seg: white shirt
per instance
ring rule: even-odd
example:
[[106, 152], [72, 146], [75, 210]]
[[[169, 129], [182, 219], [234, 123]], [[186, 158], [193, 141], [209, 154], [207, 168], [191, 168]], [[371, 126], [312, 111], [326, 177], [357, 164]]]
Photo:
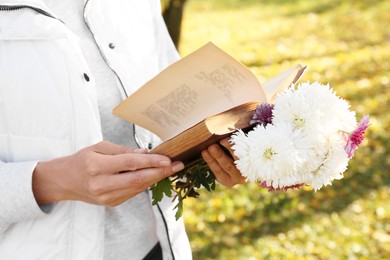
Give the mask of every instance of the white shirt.
[[[101, 56], [91, 33], [86, 26], [83, 19], [83, 10], [85, 1], [75, 0], [69, 0], [65, 1], [57, 0], [45, 0], [46, 3], [56, 16], [64, 22], [76, 35], [80, 40], [80, 46], [85, 56], [92, 73], [91, 77], [95, 82], [99, 104], [99, 109], [102, 125], [102, 131], [105, 140], [124, 145], [135, 146], [135, 142], [133, 136], [132, 125], [112, 115], [111, 110], [121, 102], [120, 92], [117, 87], [116, 81], [116, 77]], [[141, 259], [149, 252], [158, 241], [156, 233], [156, 226], [148, 193], [144, 192], [135, 197], [114, 208], [107, 208], [105, 215], [105, 238], [104, 259]]]

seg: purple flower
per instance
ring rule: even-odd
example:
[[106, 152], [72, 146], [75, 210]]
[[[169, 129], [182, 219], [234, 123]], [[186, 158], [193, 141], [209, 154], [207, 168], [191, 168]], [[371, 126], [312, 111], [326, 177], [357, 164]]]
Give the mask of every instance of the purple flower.
[[266, 182], [267, 181], [262, 181], [264, 182], [259, 183], [259, 187], [260, 186], [264, 188], [267, 188], [269, 192], [274, 191], [287, 191], [289, 189], [298, 189], [306, 184], [302, 183], [287, 186], [275, 188], [272, 186], [268, 186]]
[[263, 125], [264, 127], [268, 124], [271, 124], [272, 122], [272, 118], [273, 114], [272, 111], [274, 107], [274, 104], [272, 104], [265, 103], [257, 106], [251, 121], [250, 120], [250, 124], [252, 124]]
[[358, 125], [356, 129], [350, 134], [348, 138], [344, 137], [347, 142], [347, 143], [344, 148], [347, 153], [349, 158], [353, 157], [355, 151], [361, 143], [363, 141], [365, 132], [368, 127], [369, 117], [368, 115], [365, 115], [361, 120]]

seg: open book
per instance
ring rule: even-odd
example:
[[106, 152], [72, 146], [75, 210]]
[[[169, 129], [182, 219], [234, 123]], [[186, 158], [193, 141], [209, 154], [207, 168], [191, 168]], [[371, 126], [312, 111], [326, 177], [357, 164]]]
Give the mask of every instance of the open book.
[[171, 65], [131, 95], [113, 110], [113, 114], [149, 130], [161, 138], [164, 142], [150, 152], [167, 155], [174, 160], [189, 161], [208, 146], [231, 134], [238, 129], [244, 129], [250, 127], [249, 123], [257, 105], [264, 102], [271, 103], [276, 94], [293, 84], [298, 80], [305, 70], [301, 65], [297, 65], [269, 80], [262, 86], [254, 75], [249, 69], [212, 43], [208, 43], [199, 49]]

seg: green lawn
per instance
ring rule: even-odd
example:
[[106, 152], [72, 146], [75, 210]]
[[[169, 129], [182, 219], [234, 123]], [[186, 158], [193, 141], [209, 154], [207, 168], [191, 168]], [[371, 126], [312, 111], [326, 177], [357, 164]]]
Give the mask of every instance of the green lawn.
[[371, 124], [364, 143], [355, 155], [344, 178], [317, 192], [307, 189], [282, 193], [270, 193], [252, 184], [242, 185], [233, 189], [219, 187], [212, 194], [202, 189], [200, 199], [189, 199], [185, 201], [184, 216], [195, 259], [386, 259], [390, 259], [390, 133], [390, 28], [390, 1], [295, 0], [189, 0], [185, 12], [180, 53], [185, 55], [211, 40], [252, 69], [261, 82], [294, 64], [300, 63], [309, 67], [301, 81], [317, 81], [331, 84], [338, 94], [349, 101], [359, 120], [367, 112], [371, 117]]

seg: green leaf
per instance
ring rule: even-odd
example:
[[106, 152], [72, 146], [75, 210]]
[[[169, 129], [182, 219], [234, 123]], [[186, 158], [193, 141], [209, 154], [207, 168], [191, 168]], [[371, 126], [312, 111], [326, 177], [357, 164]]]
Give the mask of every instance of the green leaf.
[[209, 172], [209, 177], [208, 175], [209, 183], [211, 183], [211, 190], [215, 190], [216, 186], [216, 181], [215, 181], [216, 179], [214, 174], [210, 171]]
[[181, 198], [179, 197], [178, 203], [175, 208], [177, 208], [177, 211], [175, 215], [176, 220], [177, 220], [182, 216], [183, 212], [183, 202]]
[[164, 194], [169, 197], [172, 195], [172, 190], [173, 188], [171, 182], [169, 178], [166, 178], [158, 182], [153, 186], [151, 187], [152, 193], [152, 205], [155, 205], [163, 199]]
[[201, 185], [205, 188], [207, 189], [205, 190], [211, 191], [207, 178], [203, 173], [202, 175], [198, 180]]

